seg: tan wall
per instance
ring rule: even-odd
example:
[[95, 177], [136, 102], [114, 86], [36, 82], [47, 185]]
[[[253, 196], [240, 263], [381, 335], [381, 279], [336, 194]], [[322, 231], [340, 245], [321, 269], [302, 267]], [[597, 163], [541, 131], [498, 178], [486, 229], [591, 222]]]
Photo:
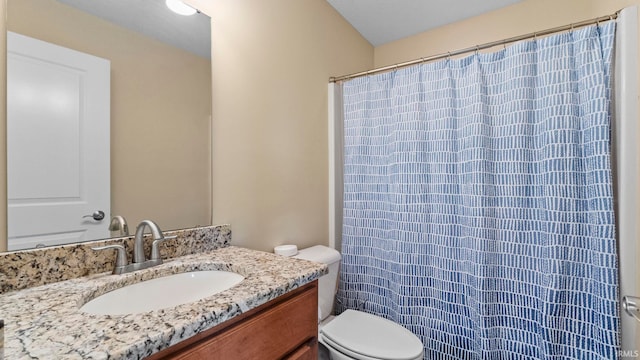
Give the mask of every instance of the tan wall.
[[428, 56], [466, 48], [481, 44], [568, 24], [601, 16], [609, 15], [620, 9], [628, 6], [640, 4], [640, 0], [525, 0], [519, 3], [462, 21], [447, 25], [403, 39], [382, 45], [375, 48], [374, 61], [375, 67], [384, 66]]
[[352, 28], [325, 0], [218, 0], [213, 2], [202, 1], [202, 10], [212, 16], [213, 118], [213, 223], [231, 223], [233, 232], [233, 244], [268, 251], [278, 244], [294, 243], [301, 247], [317, 244], [328, 244], [328, 168], [327, 85], [329, 76], [367, 69], [373, 66], [373, 47]]
[[154, 220], [165, 230], [210, 224], [210, 154], [211, 74], [210, 61], [111, 24], [52, 0], [8, 0], [8, 30], [111, 60], [111, 168], [112, 214], [125, 216], [132, 231], [139, 221], [148, 218]]

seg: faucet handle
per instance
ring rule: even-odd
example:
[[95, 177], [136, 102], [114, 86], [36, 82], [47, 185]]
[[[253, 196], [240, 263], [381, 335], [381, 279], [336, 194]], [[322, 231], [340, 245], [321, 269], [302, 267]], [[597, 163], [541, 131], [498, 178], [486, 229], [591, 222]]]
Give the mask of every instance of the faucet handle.
[[112, 217], [108, 230], [113, 231], [119, 231], [119, 235], [122, 236], [128, 236], [130, 235], [128, 225], [126, 220], [123, 216], [117, 215], [116, 215]]
[[112, 249], [113, 249], [117, 250], [116, 261], [114, 269], [115, 272], [115, 268], [122, 267], [127, 265], [127, 258], [125, 249], [123, 245], [115, 244], [111, 245], [108, 245], [99, 247], [95, 247], [91, 250], [98, 251]]
[[152, 243], [151, 259], [149, 259], [153, 261], [156, 260], [162, 260], [161, 257], [159, 249], [159, 243], [168, 240], [177, 238], [177, 234], [172, 236], [167, 236], [157, 239], [155, 239]]

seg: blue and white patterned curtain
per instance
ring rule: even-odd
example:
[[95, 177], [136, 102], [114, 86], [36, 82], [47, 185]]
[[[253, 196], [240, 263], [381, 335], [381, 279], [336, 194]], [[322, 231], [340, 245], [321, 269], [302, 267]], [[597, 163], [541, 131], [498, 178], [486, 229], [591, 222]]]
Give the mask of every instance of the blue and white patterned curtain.
[[614, 359], [619, 345], [618, 278], [610, 152], [610, 78], [615, 22], [516, 44], [501, 51], [426, 64], [344, 82], [344, 207], [341, 282], [338, 295], [342, 308], [358, 308], [394, 320], [419, 335], [425, 346], [425, 359]]

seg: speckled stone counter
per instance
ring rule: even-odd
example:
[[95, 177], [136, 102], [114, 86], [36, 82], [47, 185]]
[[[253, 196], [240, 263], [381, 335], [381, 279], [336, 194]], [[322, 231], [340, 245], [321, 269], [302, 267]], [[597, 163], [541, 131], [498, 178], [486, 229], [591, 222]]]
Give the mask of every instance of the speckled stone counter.
[[[197, 254], [188, 255], [168, 260], [160, 266], [122, 275], [102, 273], [6, 293], [0, 296], [0, 314], [5, 324], [4, 360], [23, 359], [140, 359], [173, 345], [316, 279], [327, 272], [326, 265], [230, 246]], [[130, 315], [108, 316], [93, 315], [81, 312], [78, 308], [93, 298], [116, 288], [143, 280], [194, 270], [227, 270], [239, 273], [245, 277], [241, 283], [227, 290], [196, 302], [166, 309]]]

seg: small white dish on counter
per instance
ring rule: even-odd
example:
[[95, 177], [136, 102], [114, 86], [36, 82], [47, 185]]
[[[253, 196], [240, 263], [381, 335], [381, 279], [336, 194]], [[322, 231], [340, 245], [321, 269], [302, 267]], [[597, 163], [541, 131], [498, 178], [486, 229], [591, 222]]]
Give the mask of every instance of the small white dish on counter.
[[209, 271], [195, 271], [175, 274], [131, 284], [99, 296], [83, 305], [80, 310], [87, 313], [98, 315], [120, 315], [133, 314], [174, 307], [180, 305], [194, 302], [229, 289], [244, 280], [243, 276], [233, 272], [214, 270]]

